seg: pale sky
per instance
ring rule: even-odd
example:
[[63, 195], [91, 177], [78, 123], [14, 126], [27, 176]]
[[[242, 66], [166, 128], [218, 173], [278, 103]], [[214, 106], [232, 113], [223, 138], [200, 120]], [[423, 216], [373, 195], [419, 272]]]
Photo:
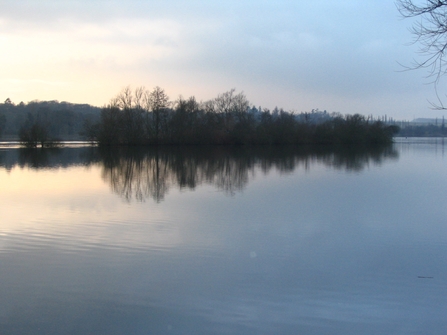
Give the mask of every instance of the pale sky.
[[[150, 0], [0, 0], [0, 102], [9, 97], [14, 103], [36, 100], [55, 100], [104, 106], [125, 86], [163, 87], [173, 101], [180, 95], [205, 101], [233, 88], [245, 93], [251, 104], [269, 108], [279, 107], [300, 112], [317, 108], [331, 112], [385, 115], [401, 119], [417, 117], [442, 117], [446, 112], [431, 110], [428, 100], [436, 102], [435, 90], [424, 70], [402, 72], [401, 63], [408, 65], [417, 57], [417, 46], [409, 45], [413, 38], [409, 31], [412, 21], [401, 19], [393, 0], [375, 0], [303, 1], [229, 0], [225, 1], [175, 0], [154, 1]], [[443, 97], [442, 87], [442, 81], [438, 89]]]

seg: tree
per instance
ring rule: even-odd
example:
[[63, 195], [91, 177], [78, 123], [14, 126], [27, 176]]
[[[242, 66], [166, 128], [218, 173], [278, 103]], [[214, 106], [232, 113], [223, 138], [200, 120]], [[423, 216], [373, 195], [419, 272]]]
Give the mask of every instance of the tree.
[[[410, 30], [415, 38], [414, 43], [420, 44], [420, 51], [425, 57], [419, 61], [415, 61], [413, 65], [408, 68], [412, 69], [427, 68], [429, 71], [429, 77], [434, 77], [435, 88], [441, 77], [447, 73], [447, 61], [446, 57], [447, 47], [447, 1], [435, 0], [426, 0], [420, 4], [413, 0], [396, 0], [396, 5], [399, 11], [404, 18], [420, 17], [420, 20], [416, 22]], [[440, 101], [441, 105], [432, 105], [437, 109], [445, 109]]]
[[98, 141], [100, 132], [100, 123], [93, 122], [90, 118], [88, 118], [84, 120], [83, 129], [80, 133], [80, 135], [87, 139], [87, 140], [91, 142], [95, 142]]
[[237, 121], [246, 117], [249, 106], [249, 102], [243, 92], [236, 94], [234, 88], [222, 94], [219, 94], [217, 98], [214, 99], [214, 108], [215, 112], [223, 117], [224, 125], [224, 129], [227, 133], [231, 132], [234, 126]]
[[164, 131], [166, 130], [168, 109], [170, 105], [169, 98], [163, 89], [157, 86], [150, 93], [146, 94], [146, 106], [147, 110], [151, 111], [154, 119], [154, 125], [155, 141], [158, 142], [159, 140], [161, 130]]
[[0, 138], [1, 138], [4, 127], [6, 123], [6, 118], [4, 114], [0, 114]]
[[26, 124], [21, 127], [19, 131], [19, 136], [20, 142], [24, 145], [28, 147], [36, 147], [40, 144], [42, 148], [47, 144], [48, 140], [48, 129], [42, 122], [36, 121], [31, 124]]
[[144, 140], [145, 135], [144, 132], [143, 118], [142, 99], [145, 90], [144, 87], [138, 87], [133, 93], [129, 86], [128, 86], [112, 100], [111, 106], [118, 108], [121, 112], [122, 141], [128, 144], [141, 144]]
[[203, 133], [204, 130], [200, 127], [202, 122], [201, 121], [203, 114], [199, 108], [199, 104], [193, 96], [188, 99], [187, 100], [180, 96], [174, 105], [173, 115], [170, 119], [169, 127], [172, 141], [183, 144], [188, 143], [198, 143], [199, 133]]

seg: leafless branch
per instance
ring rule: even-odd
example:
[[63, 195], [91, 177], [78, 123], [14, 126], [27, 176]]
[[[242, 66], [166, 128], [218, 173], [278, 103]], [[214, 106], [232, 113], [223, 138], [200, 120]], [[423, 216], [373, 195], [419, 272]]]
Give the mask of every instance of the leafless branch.
[[422, 4], [416, 4], [414, 0], [397, 0], [396, 5], [402, 17], [407, 18], [417, 17], [421, 19], [410, 28], [410, 31], [414, 37], [413, 44], [419, 44], [420, 48], [419, 53], [423, 56], [422, 60], [415, 60], [410, 66], [406, 66], [405, 69], [418, 69], [423, 68], [428, 69], [428, 77], [433, 79], [435, 85], [435, 89], [439, 104], [430, 103], [434, 109], [445, 109], [439, 97], [437, 90], [437, 85], [442, 77], [447, 73], [447, 61], [446, 57], [447, 45], [447, 1], [433, 0], [427, 0]]

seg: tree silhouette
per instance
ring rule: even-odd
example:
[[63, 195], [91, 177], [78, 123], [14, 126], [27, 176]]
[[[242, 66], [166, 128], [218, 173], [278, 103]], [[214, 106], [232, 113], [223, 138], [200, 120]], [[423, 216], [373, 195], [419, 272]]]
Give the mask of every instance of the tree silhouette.
[[164, 135], [167, 133], [167, 126], [168, 108], [170, 107], [169, 98], [163, 89], [157, 86], [151, 91], [147, 97], [146, 103], [149, 111], [151, 111], [153, 116], [154, 122], [155, 141], [159, 143], [160, 137], [160, 132]]
[[25, 146], [30, 147], [36, 147], [40, 144], [42, 148], [46, 145], [49, 139], [48, 133], [48, 129], [42, 122], [36, 121], [30, 124], [26, 124], [21, 127], [19, 131], [19, 136], [20, 142], [22, 142]]
[[[420, 17], [419, 21], [415, 22], [410, 31], [415, 36], [414, 43], [420, 44], [420, 53], [425, 56], [421, 61], [416, 61], [409, 67], [410, 69], [427, 68], [429, 71], [429, 77], [434, 77], [435, 88], [440, 79], [447, 71], [446, 67], [447, 35], [447, 1], [435, 0], [427, 0], [421, 3], [411, 0], [397, 0], [396, 5], [403, 18]], [[438, 96], [439, 105], [431, 103], [435, 109], [445, 109], [441, 101]]]
[[267, 109], [261, 111], [254, 107], [250, 107], [249, 102], [243, 93], [236, 93], [234, 89], [218, 95], [216, 98], [203, 103], [198, 103], [193, 96], [186, 100], [181, 97], [172, 104], [164, 90], [157, 86], [150, 92], [142, 88], [132, 91], [128, 86], [110, 102], [102, 111], [99, 127], [93, 127], [87, 123], [85, 134], [98, 134], [99, 145], [197, 144], [241, 145], [250, 144], [288, 145], [317, 143], [324, 144], [359, 144], [363, 145], [392, 142], [392, 134], [385, 123], [368, 119], [358, 114], [342, 116], [341, 114], [328, 116], [326, 112], [315, 110], [309, 113], [299, 115], [276, 108], [271, 112]]
[[3, 130], [5, 126], [6, 122], [6, 118], [4, 114], [0, 114], [0, 139], [3, 133]]

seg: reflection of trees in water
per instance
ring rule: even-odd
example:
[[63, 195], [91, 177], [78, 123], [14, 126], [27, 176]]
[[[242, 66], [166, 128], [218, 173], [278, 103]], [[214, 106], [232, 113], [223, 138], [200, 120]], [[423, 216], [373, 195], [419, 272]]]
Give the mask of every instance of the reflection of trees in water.
[[19, 149], [18, 166], [22, 167], [26, 166], [35, 169], [44, 168], [49, 165], [49, 160], [50, 156], [58, 155], [57, 149], [53, 149], [35, 150], [27, 148]]
[[161, 157], [157, 152], [153, 155], [145, 154], [141, 151], [119, 149], [115, 151], [102, 152], [103, 162], [102, 178], [109, 183], [113, 191], [119, 194], [129, 200], [134, 197], [140, 201], [150, 197], [159, 201], [163, 199], [168, 190], [171, 183], [170, 179], [174, 176], [171, 172], [168, 166], [169, 162], [165, 157]]
[[339, 170], [344, 170], [354, 172], [358, 172], [371, 165], [381, 165], [384, 160], [393, 159], [398, 159], [398, 152], [391, 146], [386, 147], [372, 147], [367, 150], [363, 148], [356, 148], [354, 147], [336, 151], [332, 153], [322, 157], [322, 162], [326, 165]]
[[111, 186], [112, 190], [129, 201], [133, 199], [140, 201], [151, 198], [158, 202], [163, 200], [171, 187], [194, 189], [198, 185], [205, 183], [214, 186], [230, 195], [242, 190], [248, 183], [257, 170], [265, 174], [273, 170], [283, 173], [291, 173], [300, 168], [308, 170], [315, 164], [323, 164], [335, 169], [357, 172], [371, 165], [380, 165], [386, 160], [398, 158], [398, 153], [392, 146], [367, 148], [336, 149], [322, 146], [316, 147], [306, 147], [268, 146], [262, 147], [192, 146], [190, 147], [128, 148], [110, 148], [109, 150], [91, 147], [46, 149], [5, 149], [0, 151], [0, 166], [10, 170], [15, 166], [26, 167], [34, 169], [63, 168], [77, 165], [88, 166], [99, 162], [102, 168], [102, 178]]
[[235, 160], [232, 156], [212, 150], [200, 150], [196, 148], [170, 149], [137, 149], [121, 148], [102, 152], [104, 167], [101, 178], [110, 183], [112, 190], [128, 200], [135, 198], [140, 201], [150, 197], [158, 202], [164, 199], [171, 186], [176, 185], [181, 189], [186, 188], [193, 189], [204, 182], [215, 185], [219, 188], [231, 194], [243, 188], [248, 183], [248, 172], [250, 168], [243, 159]]
[[323, 147], [225, 147], [199, 147], [119, 148], [104, 149], [100, 151], [103, 167], [102, 178], [111, 185], [112, 190], [129, 201], [133, 199], [143, 201], [147, 198], [152, 198], [158, 202], [162, 201], [171, 187], [175, 187], [193, 189], [198, 185], [205, 183], [213, 185], [231, 195], [245, 187], [258, 168], [265, 174], [274, 169], [282, 173], [290, 173], [299, 168], [310, 169], [314, 163], [319, 163], [336, 169], [357, 172], [371, 165], [380, 165], [383, 161], [398, 158], [398, 153], [390, 146], [385, 147], [340, 149]]
[[3, 167], [9, 171], [18, 165], [21, 168], [28, 168], [37, 170], [44, 169], [67, 168], [73, 166], [89, 166], [98, 162], [98, 155], [97, 148], [93, 147], [59, 147], [57, 148], [5, 148], [0, 151], [0, 167]]

